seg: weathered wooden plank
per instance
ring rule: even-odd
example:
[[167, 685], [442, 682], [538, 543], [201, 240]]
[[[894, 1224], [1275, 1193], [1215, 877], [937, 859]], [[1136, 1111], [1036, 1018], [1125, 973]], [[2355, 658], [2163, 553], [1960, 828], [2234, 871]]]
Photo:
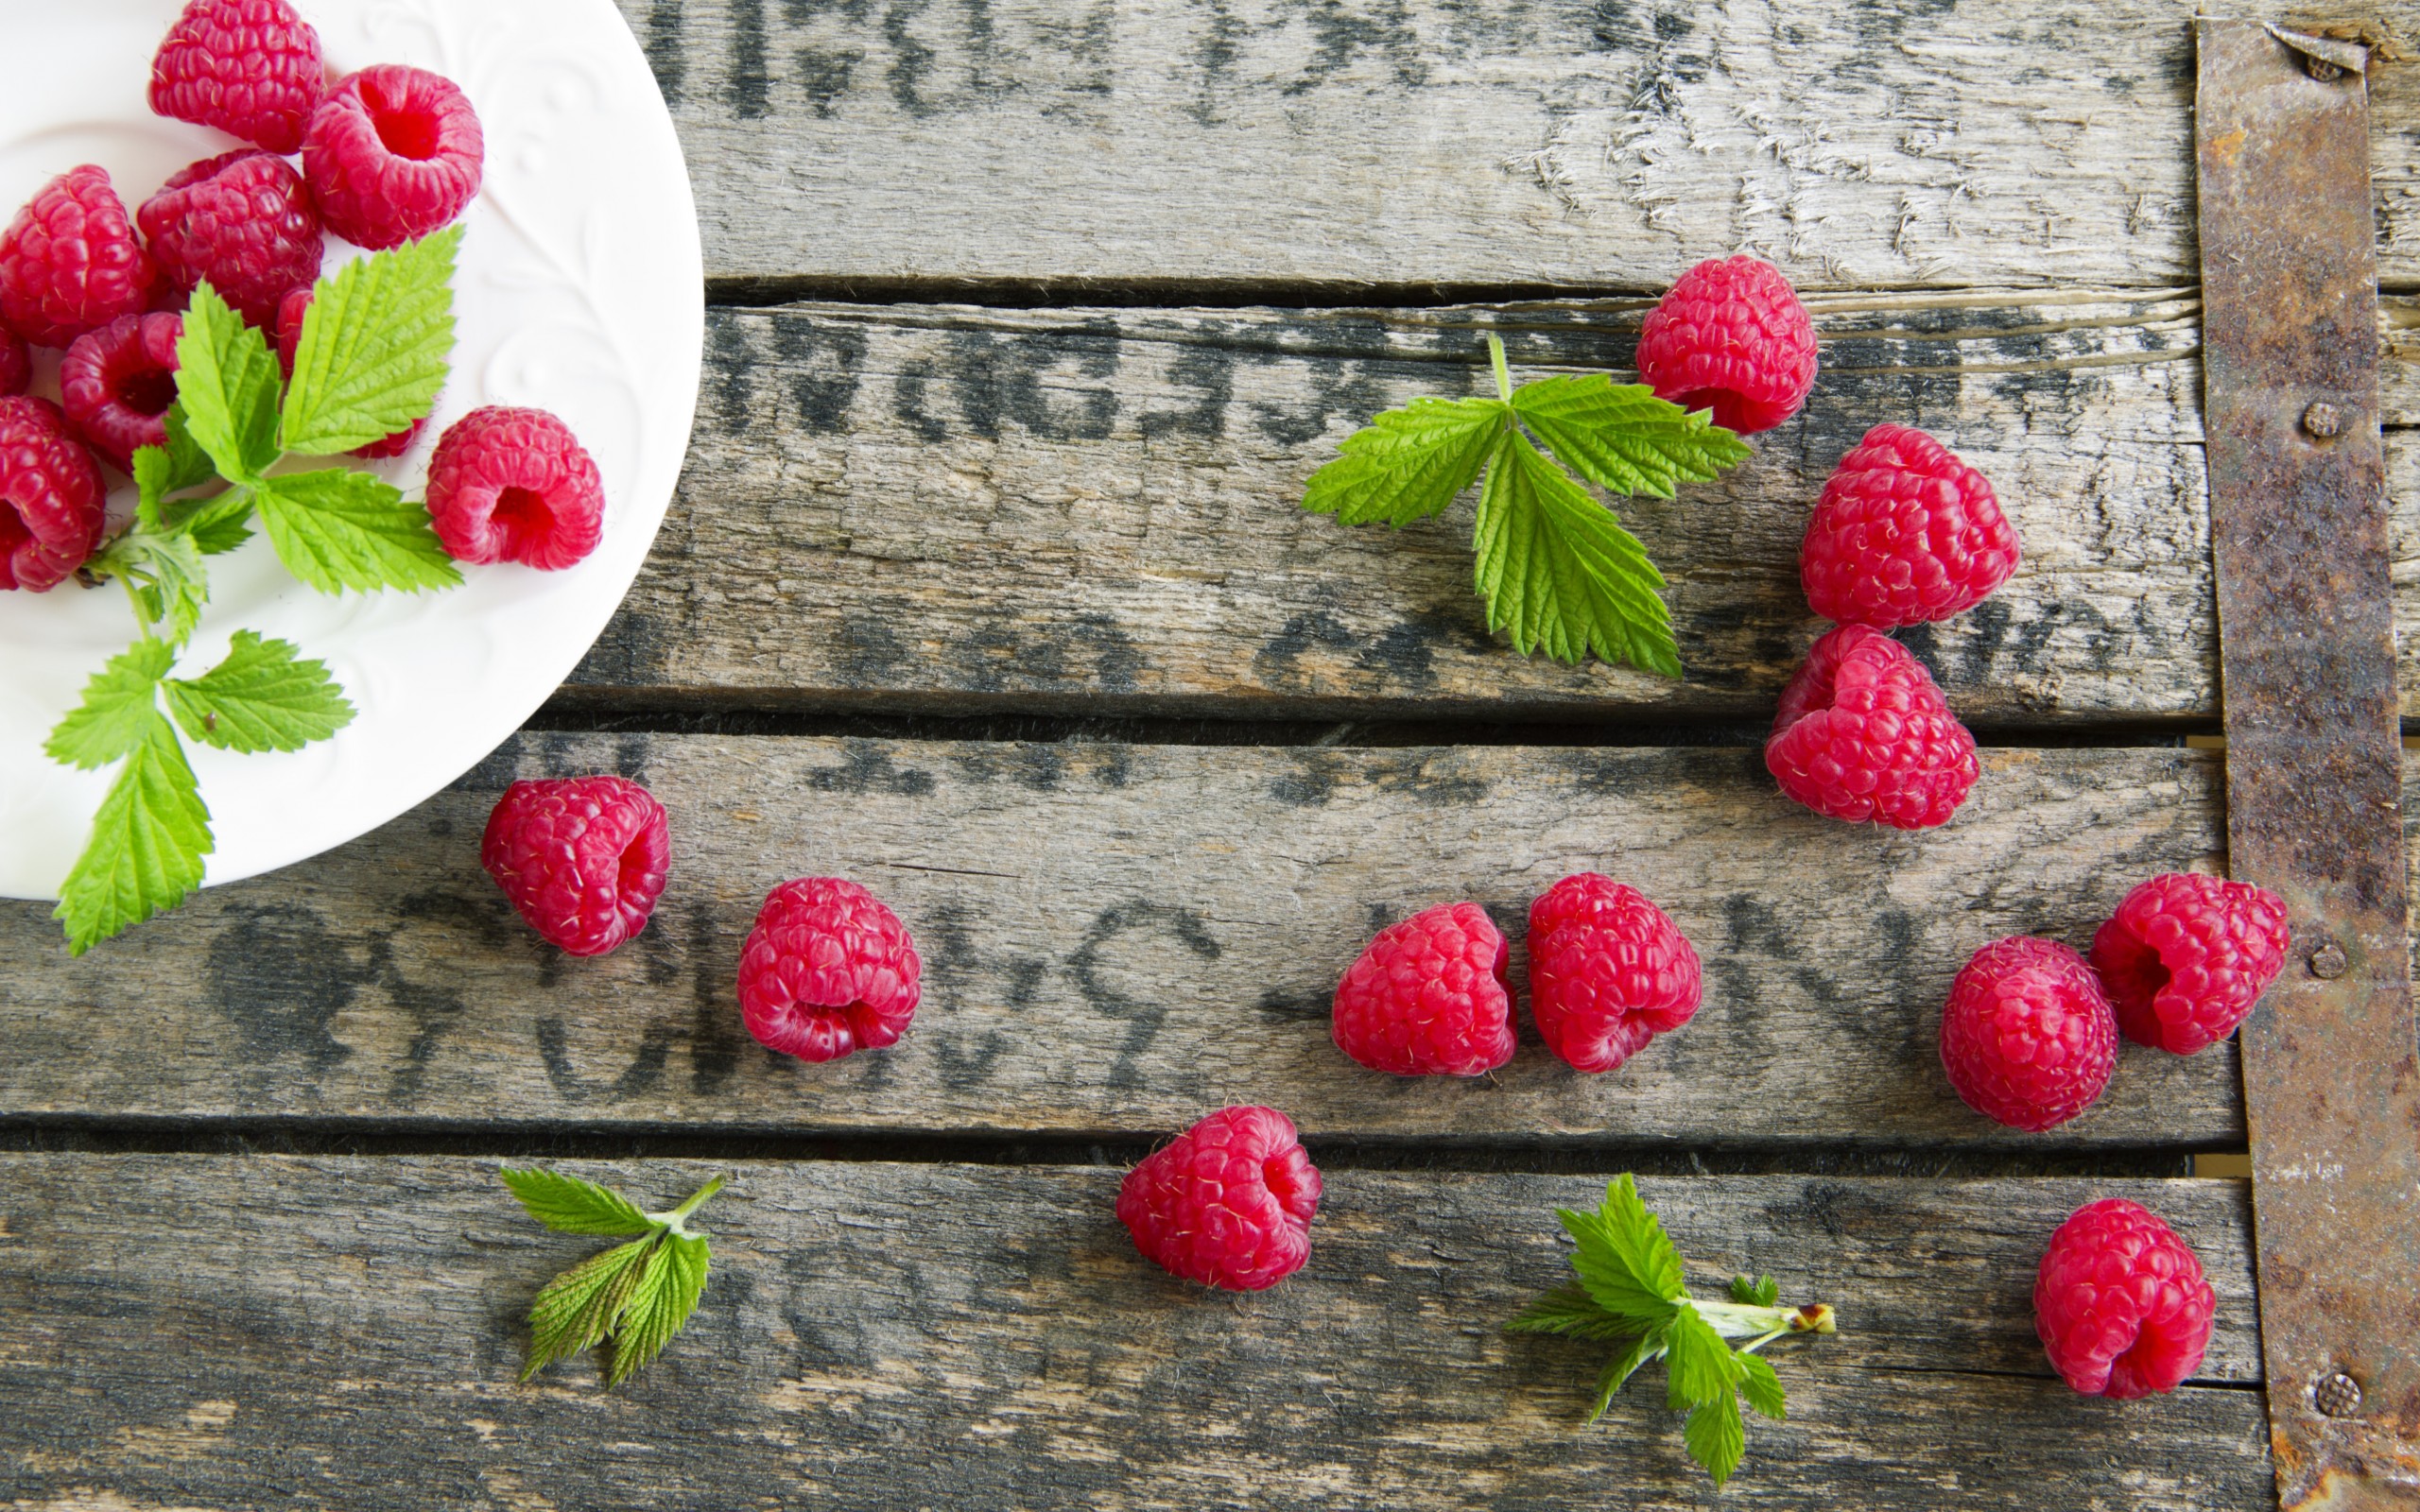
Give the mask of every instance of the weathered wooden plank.
[[[17, 1506], [231, 1508], [279, 1502], [359, 1508], [600, 1506], [726, 1507], [1702, 1507], [1711, 1500], [1651, 1378], [1582, 1428], [1600, 1347], [1502, 1335], [1500, 1321], [1564, 1272], [1550, 1206], [1590, 1203], [1602, 1187], [1587, 1178], [1331, 1172], [1307, 1269], [1274, 1291], [1244, 1298], [1182, 1284], [1138, 1260], [1112, 1214], [1117, 1172], [1078, 1168], [746, 1164], [708, 1212], [717, 1259], [700, 1313], [663, 1359], [610, 1394], [585, 1361], [516, 1386], [522, 1312], [542, 1281], [598, 1243], [543, 1233], [520, 1215], [484, 1160], [14, 1156], [0, 1161], [0, 1440]], [[2270, 1506], [2243, 1191], [2235, 1182], [1853, 1181], [1761, 1177], [1644, 1182], [1706, 1288], [1734, 1269], [1772, 1271], [1788, 1296], [1833, 1300], [1843, 1331], [1813, 1344], [1776, 1346], [1789, 1421], [1752, 1425], [1750, 1459], [1725, 1503], [1876, 1508]], [[2108, 1194], [2150, 1202], [2197, 1246], [2221, 1299], [2203, 1380], [2169, 1396], [2124, 1405], [2080, 1400], [2048, 1375], [2031, 1330], [2031, 1275], [2048, 1231], [2077, 1204]], [[579, 1170], [668, 1202], [717, 1168], [666, 1162]]]
[[[1919, 836], [1836, 824], [1781, 799], [1753, 750], [1493, 747], [1397, 749], [1248, 748], [655, 736], [535, 736], [514, 742], [458, 787], [354, 846], [271, 878], [220, 889], [72, 963], [40, 904], [0, 903], [0, 1113], [838, 1130], [1161, 1132], [1231, 1100], [1274, 1103], [1317, 1134], [1501, 1142], [2090, 1148], [2239, 1144], [2242, 1135], [2233, 1046], [2182, 1058], [2131, 1046], [2101, 1105], [2051, 1135], [2018, 1135], [1966, 1111], [1938, 1069], [1936, 1025], [1951, 977], [1981, 942], [2018, 932], [2084, 942], [2129, 885], [2152, 872], [2211, 863], [2222, 845], [2216, 761], [2178, 749], [1988, 751], [1979, 788], [1953, 824]], [[1475, 897], [1518, 939], [1530, 897], [1584, 867], [1614, 872], [1663, 902], [1706, 956], [1708, 999], [1695, 1022], [1608, 1077], [1573, 1074], [1533, 1040], [1495, 1077], [1398, 1080], [1353, 1066], [1329, 1042], [1332, 987], [1377, 926], [1434, 902]], [[855, 875], [891, 902], [923, 942], [927, 998], [911, 1033], [892, 1049], [818, 1068], [755, 1047], [735, 1009], [736, 954], [766, 888], [785, 876]], [[523, 928], [477, 867], [477, 839], [494, 795], [510, 776], [618, 769], [646, 781], [673, 815], [674, 879], [648, 932], [613, 957], [570, 960]]]
[[[1987, 0], [1923, 4], [1553, 0], [1477, 9], [1446, 0], [1115, 0], [770, 4], [764, 0], [621, 0], [672, 100], [696, 184], [710, 275], [727, 279], [1083, 284], [1543, 284], [1594, 290], [1651, 288], [1699, 258], [1747, 249], [1775, 260], [1809, 287], [2163, 282], [2193, 278], [2190, 0], [2048, 0], [2017, 9]], [[2374, 85], [2381, 273], [2389, 282], [2420, 280], [2420, 89], [2408, 70], [2380, 69]]]

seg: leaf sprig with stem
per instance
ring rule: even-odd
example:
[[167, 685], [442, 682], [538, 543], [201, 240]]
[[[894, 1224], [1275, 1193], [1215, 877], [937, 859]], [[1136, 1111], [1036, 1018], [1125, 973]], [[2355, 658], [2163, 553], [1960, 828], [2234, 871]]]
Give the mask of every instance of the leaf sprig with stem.
[[711, 1262], [708, 1236], [686, 1227], [697, 1211], [726, 1184], [724, 1177], [714, 1177], [674, 1210], [648, 1212], [611, 1189], [554, 1171], [505, 1169], [499, 1175], [530, 1214], [550, 1228], [569, 1233], [638, 1236], [589, 1258], [559, 1275], [540, 1291], [530, 1313], [531, 1337], [524, 1382], [550, 1364], [613, 1340], [614, 1348], [606, 1382], [616, 1385], [662, 1350], [696, 1311]]

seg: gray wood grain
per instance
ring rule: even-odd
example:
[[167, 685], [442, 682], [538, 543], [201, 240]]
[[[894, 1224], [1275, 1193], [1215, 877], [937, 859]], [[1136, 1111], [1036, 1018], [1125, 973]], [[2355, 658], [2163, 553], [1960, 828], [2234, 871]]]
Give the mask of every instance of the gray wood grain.
[[[2193, 278], [2190, 0], [2046, 0], [2016, 10], [1992, 0], [1923, 4], [1548, 0], [1476, 9], [1443, 0], [621, 0], [673, 104], [696, 185], [710, 276], [772, 280], [1098, 284], [1545, 284], [1599, 290], [1653, 288], [1697, 259], [1745, 249], [1772, 258], [1810, 287], [2161, 282]], [[2420, 279], [2420, 86], [2410, 70], [2379, 69], [2373, 86], [2381, 275], [2391, 282]]]
[[[521, 1215], [483, 1160], [17, 1156], [0, 1169], [0, 1455], [17, 1507], [689, 1508], [772, 1507], [1469, 1508], [1714, 1505], [1651, 1370], [1595, 1428], [1581, 1426], [1602, 1346], [1502, 1335], [1499, 1322], [1566, 1272], [1551, 1206], [1592, 1203], [1602, 1183], [1568, 1177], [1330, 1172], [1307, 1269], [1271, 1292], [1242, 1298], [1180, 1283], [1139, 1260], [1113, 1216], [1114, 1169], [746, 1163], [706, 1213], [717, 1259], [699, 1315], [661, 1360], [612, 1393], [585, 1360], [516, 1386], [526, 1306], [544, 1279], [602, 1244], [542, 1231]], [[1752, 1421], [1747, 1466], [1720, 1504], [1895, 1509], [2270, 1506], [2244, 1193], [2237, 1183], [1849, 1180], [1765, 1177], [1643, 1182], [1707, 1292], [1734, 1269], [1772, 1271], [1787, 1297], [1832, 1300], [1843, 1320], [1837, 1337], [1773, 1347], [1789, 1421]], [[2082, 1201], [2120, 1194], [2154, 1206], [2196, 1246], [2221, 1299], [2203, 1380], [2169, 1396], [2124, 1405], [2078, 1398], [2049, 1376], [2031, 1330], [2031, 1276], [2050, 1228]], [[571, 1168], [666, 1204], [721, 1167], [661, 1163]]]
[[[1754, 750], [1495, 747], [1364, 749], [1042, 745], [637, 735], [518, 737], [459, 786], [358, 843], [266, 880], [223, 887], [72, 962], [41, 904], [0, 902], [0, 1113], [735, 1129], [1163, 1132], [1230, 1100], [1273, 1103], [1317, 1134], [1477, 1140], [1527, 1145], [1752, 1143], [2053, 1150], [2239, 1143], [2242, 1134], [2233, 1045], [2186, 1058], [2131, 1046], [2100, 1106], [2049, 1135], [2020, 1135], [1966, 1111], [1938, 1069], [1937, 1021], [1950, 980], [1976, 947], [2011, 933], [2047, 934], [2083, 945], [2128, 886], [2155, 871], [2213, 864], [2222, 843], [2216, 762], [2183, 750], [1989, 750], [1978, 790], [1951, 825], [1917, 836], [1825, 821], [1778, 797]], [[1695, 1021], [1612, 1075], [1585, 1077], [1550, 1057], [1526, 1022], [1517, 1058], [1492, 1077], [1396, 1079], [1353, 1066], [1329, 1041], [1333, 985], [1378, 926], [1442, 901], [1478, 899], [1518, 941], [1531, 897], [1582, 868], [1626, 879], [1666, 906], [1706, 957], [1707, 1002]], [[898, 1046], [819, 1068], [757, 1048], [739, 1021], [734, 985], [738, 950], [767, 888], [786, 876], [838, 873], [863, 880], [909, 922], [928, 965], [924, 1007]], [[673, 817], [673, 880], [646, 933], [614, 956], [570, 960], [522, 926], [476, 864], [479, 832], [509, 777], [614, 770], [644, 780]]]

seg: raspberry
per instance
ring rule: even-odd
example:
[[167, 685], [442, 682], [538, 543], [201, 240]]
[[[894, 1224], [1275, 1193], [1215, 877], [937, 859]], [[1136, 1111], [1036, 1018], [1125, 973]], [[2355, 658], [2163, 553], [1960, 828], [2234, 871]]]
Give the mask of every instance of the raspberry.
[[283, 0], [189, 0], [154, 57], [148, 100], [155, 113], [220, 129], [275, 153], [291, 154], [302, 146], [306, 126], [326, 84], [317, 32]]
[[2170, 873], [2152, 878], [2133, 889], [2097, 934], [2090, 954], [2113, 1002], [2119, 1027], [2130, 1040], [2178, 1054], [2191, 1054], [2232, 1034], [2282, 969], [2291, 935], [2287, 904], [2280, 896], [2256, 886], [2202, 875]]
[[1946, 619], [1974, 606], [2007, 580], [2020, 558], [2019, 540], [2000, 509], [1990, 482], [1932, 438], [1912, 428], [1878, 424], [1840, 462], [1825, 485], [1805, 538], [1800, 563], [1803, 588], [1815, 613], [1838, 623], [1889, 628]]
[[2132, 1201], [2109, 1197], [2082, 1206], [2056, 1229], [2040, 1264], [2034, 1293], [2037, 1332], [2054, 1369], [2077, 1392], [2124, 1400], [2173, 1390], [2203, 1362], [2217, 1301], [2196, 1254], [2162, 1219]]
[[1868, 627], [1843, 625], [1814, 643], [1806, 663], [1784, 691], [1765, 760], [1784, 793], [1822, 815], [1854, 822], [1872, 820], [1899, 829], [1923, 829], [1945, 823], [1963, 800], [1979, 774], [1973, 737], [1952, 714], [1927, 669], [1901, 644]]
[[1482, 908], [1468, 902], [1430, 908], [1380, 932], [1343, 976], [1335, 994], [1332, 1030], [1335, 1042], [1350, 1058], [1366, 1067], [1397, 1074], [1479, 1075], [1508, 1061], [1515, 1047], [1506, 982], [1509, 946]]
[[23, 395], [30, 386], [31, 374], [30, 354], [24, 341], [12, 332], [0, 326], [0, 398]]
[[46, 590], [72, 575], [97, 547], [104, 527], [105, 495], [96, 468], [58, 408], [45, 400], [23, 397], [0, 398], [0, 589]]
[[1284, 1114], [1267, 1107], [1234, 1106], [1213, 1113], [1129, 1171], [1120, 1188], [1115, 1211], [1144, 1256], [1180, 1277], [1216, 1287], [1247, 1292], [1264, 1289], [1300, 1269], [1308, 1259], [1308, 1229], [1322, 1193], [1322, 1177], [1298, 1142], [1295, 1126]]
[[251, 324], [269, 329], [288, 290], [312, 284], [320, 275], [324, 248], [318, 213], [301, 178], [285, 160], [266, 151], [243, 149], [196, 163], [178, 172], [140, 208], [136, 216], [163, 279], [175, 288], [180, 305], [203, 279]]
[[1640, 376], [1657, 395], [1692, 411], [1711, 408], [1716, 423], [1744, 435], [1772, 429], [1798, 412], [1810, 389], [1819, 364], [1811, 319], [1787, 279], [1770, 264], [1746, 256], [1703, 262], [1685, 272], [1644, 320], [1635, 361]]
[[1594, 872], [1565, 877], [1532, 903], [1530, 915], [1531, 1011], [1542, 1036], [1555, 1054], [1581, 1072], [1600, 1073], [1616, 1069], [1657, 1034], [1679, 1028], [1689, 1021], [1702, 1002], [1701, 964], [1694, 949], [1668, 916], [1638, 891]]
[[430, 463], [425, 500], [438, 536], [455, 559], [475, 563], [510, 560], [550, 571], [571, 566], [586, 557], [599, 541], [604, 503], [601, 479], [587, 452], [561, 420], [540, 409], [485, 406], [465, 416], [444, 431]]
[[643, 786], [617, 776], [513, 782], [492, 811], [481, 844], [481, 863], [527, 922], [546, 939], [575, 956], [593, 956], [613, 951], [643, 930], [664, 888], [670, 856], [666, 810]]
[[32, 345], [63, 349], [82, 335], [122, 316], [145, 311], [158, 275], [104, 169], [89, 164], [74, 168], [46, 183], [0, 235], [0, 318]]
[[132, 453], [141, 446], [166, 444], [165, 413], [176, 398], [177, 346], [182, 331], [182, 316], [156, 313], [123, 317], [75, 341], [60, 368], [62, 406], [77, 431], [97, 456], [130, 473]]
[[2087, 1108], [2103, 1091], [2117, 1065], [2117, 1025], [2100, 979], [2083, 958], [2067, 946], [2041, 938], [2014, 936], [1984, 946], [1956, 977], [1941, 1023], [1940, 1053], [1949, 1081], [1969, 1108], [2004, 1125], [2036, 1133], [2066, 1122]]
[[857, 884], [832, 877], [786, 881], [771, 890], [742, 950], [737, 989], [747, 1025], [757, 1040], [773, 1049], [819, 1063], [894, 1043], [908, 1025], [920, 1002], [921, 963], [908, 930], [891, 911]]
[[364, 249], [382, 250], [425, 236], [452, 223], [479, 190], [484, 148], [480, 119], [455, 83], [438, 75], [405, 65], [380, 64], [350, 76], [332, 88], [312, 115], [302, 150], [305, 176], [328, 228]]
[[[315, 298], [315, 288], [307, 284], [290, 289], [280, 302], [275, 329], [277, 351], [284, 375], [290, 381], [304, 318]], [[350, 455], [368, 459], [389, 459], [403, 455], [418, 438], [427, 422], [424, 416], [400, 432], [354, 450]]]

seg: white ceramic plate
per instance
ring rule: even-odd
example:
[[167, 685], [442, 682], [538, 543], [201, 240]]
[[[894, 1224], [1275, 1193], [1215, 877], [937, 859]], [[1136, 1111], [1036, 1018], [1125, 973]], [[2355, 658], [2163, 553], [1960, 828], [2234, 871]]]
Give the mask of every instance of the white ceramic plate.
[[[320, 596], [288, 577], [262, 537], [212, 562], [212, 602], [179, 668], [192, 674], [216, 663], [239, 627], [286, 639], [327, 664], [359, 712], [333, 740], [288, 755], [190, 751], [217, 836], [207, 883], [230, 882], [305, 859], [360, 835], [416, 805], [475, 765], [536, 711], [598, 636], [644, 561], [683, 467], [696, 399], [703, 328], [703, 279], [696, 216], [676, 132], [644, 58], [612, 0], [297, 0], [337, 76], [381, 60], [425, 66], [459, 83], [482, 116], [487, 152], [482, 191], [470, 211], [456, 288], [458, 339], [451, 377], [419, 445], [378, 470], [417, 498], [433, 439], [451, 420], [487, 403], [541, 406], [562, 416], [597, 461], [609, 501], [601, 544], [583, 563], [554, 574], [511, 565], [466, 567], [466, 586], [442, 593]], [[9, 55], [44, 60], [0, 89], [0, 220], [57, 173], [87, 161], [106, 166], [130, 212], [181, 165], [240, 145], [217, 132], [153, 116], [144, 100], [150, 60], [181, 0], [5, 0], [0, 26]], [[71, 582], [45, 593], [0, 593], [0, 896], [52, 898], [79, 852], [112, 774], [75, 773], [47, 760], [40, 745], [92, 674], [130, 641], [134, 624], [120, 590], [84, 591]], [[56, 353], [37, 353], [37, 392], [56, 397]], [[131, 487], [107, 471], [114, 511], [131, 511]]]

